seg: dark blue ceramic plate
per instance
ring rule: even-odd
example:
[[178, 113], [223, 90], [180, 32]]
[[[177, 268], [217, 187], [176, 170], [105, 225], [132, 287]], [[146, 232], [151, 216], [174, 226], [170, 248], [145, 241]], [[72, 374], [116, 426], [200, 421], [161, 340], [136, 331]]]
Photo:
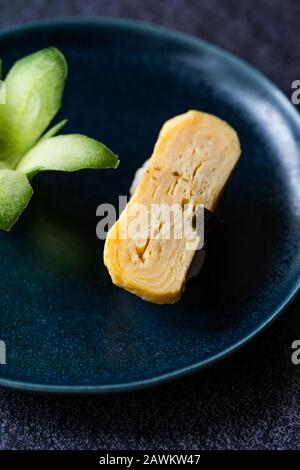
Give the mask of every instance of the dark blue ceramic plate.
[[[187, 36], [149, 25], [117, 20], [64, 20], [21, 27], [0, 34], [0, 55], [4, 60], [4, 71], [19, 57], [46, 46], [54, 45], [62, 50], [69, 62], [69, 75], [61, 117], [71, 118], [65, 132], [79, 131], [101, 139], [120, 155], [121, 164], [118, 170], [84, 171], [74, 174], [40, 174], [35, 181], [35, 196], [26, 213], [11, 233], [0, 233], [0, 337], [7, 345], [7, 365], [0, 366], [0, 384], [18, 389], [70, 393], [103, 392], [143, 387], [197, 370], [218, 360], [248, 341], [275, 318], [297, 292], [300, 276], [300, 120], [292, 105], [271, 83], [243, 62], [212, 46]], [[216, 114], [230, 123], [240, 135], [243, 152], [241, 161], [224, 193], [217, 213], [226, 221], [211, 240], [204, 270], [197, 278], [189, 282], [181, 301], [175, 305], [158, 306], [148, 303], [113, 285], [102, 261], [103, 243], [96, 238], [96, 207], [103, 202], [117, 203], [119, 194], [126, 194], [135, 170], [150, 154], [162, 124], [167, 118], [193, 108]]]

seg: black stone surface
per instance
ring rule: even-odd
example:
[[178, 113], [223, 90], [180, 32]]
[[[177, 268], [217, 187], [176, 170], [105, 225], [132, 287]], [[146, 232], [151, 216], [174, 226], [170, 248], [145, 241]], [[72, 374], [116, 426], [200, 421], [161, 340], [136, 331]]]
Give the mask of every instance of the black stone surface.
[[[218, 364], [193, 376], [150, 390], [128, 394], [80, 398], [36, 396], [4, 391], [0, 391], [0, 449], [226, 449], [300, 449], [300, 368], [291, 364], [291, 342], [300, 337], [300, 299], [299, 297], [267, 331], [238, 353]], [[291, 0], [164, 0], [84, 0], [63, 1], [55, 0], [16, 0], [8, 2], [0, 0], [0, 28], [37, 19], [61, 16], [93, 16], [97, 15], [129, 17], [159, 23], [202, 37], [242, 57], [268, 76], [290, 97], [291, 82], [300, 78], [299, 57], [300, 41], [300, 2]]]

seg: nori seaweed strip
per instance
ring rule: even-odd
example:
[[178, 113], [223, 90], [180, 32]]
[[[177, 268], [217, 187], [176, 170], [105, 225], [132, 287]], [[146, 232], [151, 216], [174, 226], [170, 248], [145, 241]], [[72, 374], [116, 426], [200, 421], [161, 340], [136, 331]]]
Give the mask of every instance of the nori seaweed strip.
[[207, 241], [212, 232], [222, 223], [224, 221], [217, 216], [211, 211], [206, 208], [204, 208], [204, 243], [205, 245]]

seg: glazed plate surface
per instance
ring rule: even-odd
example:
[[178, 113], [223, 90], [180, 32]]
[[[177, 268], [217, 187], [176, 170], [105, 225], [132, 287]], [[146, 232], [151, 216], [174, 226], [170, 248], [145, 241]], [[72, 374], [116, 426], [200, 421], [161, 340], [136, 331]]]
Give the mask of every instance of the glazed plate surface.
[[[69, 65], [69, 73], [62, 110], [57, 119], [70, 118], [65, 133], [80, 132], [102, 140], [120, 156], [121, 163], [118, 170], [82, 171], [75, 174], [44, 173], [37, 176], [34, 182], [35, 195], [30, 205], [11, 233], [0, 233], [0, 338], [6, 342], [8, 364], [0, 366], [0, 385], [27, 390], [76, 393], [103, 392], [141, 387], [197, 370], [223, 357], [253, 337], [277, 316], [298, 290], [300, 275], [300, 121], [296, 110], [273, 85], [247, 65], [221, 50], [193, 38], [153, 26], [126, 21], [104, 19], [58, 21], [31, 25], [0, 33], [0, 53], [5, 71], [20, 57], [46, 46], [57, 46], [65, 55]], [[215, 114], [229, 122], [239, 133], [243, 153], [239, 164], [223, 195], [217, 213], [225, 222], [211, 238], [204, 268], [198, 277], [189, 282], [181, 301], [174, 305], [159, 306], [148, 303], [113, 285], [102, 260], [103, 242], [96, 238], [96, 207], [103, 202], [117, 204], [119, 195], [127, 194], [134, 172], [151, 153], [160, 128], [164, 120], [192, 108]]]

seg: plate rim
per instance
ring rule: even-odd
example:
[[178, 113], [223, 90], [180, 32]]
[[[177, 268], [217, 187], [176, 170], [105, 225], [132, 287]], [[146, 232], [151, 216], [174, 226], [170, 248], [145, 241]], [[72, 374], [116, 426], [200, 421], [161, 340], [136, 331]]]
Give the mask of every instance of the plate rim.
[[[98, 16], [100, 17], [59, 17], [43, 20], [39, 20], [4, 28], [0, 32], [0, 39], [12, 37], [20, 33], [58, 26], [83, 26], [106, 27], [147, 33], [195, 47], [212, 53], [216, 57], [221, 57], [231, 64], [243, 70], [272, 95], [298, 127], [300, 133], [300, 114], [280, 89], [274, 84], [262, 73], [242, 59], [220, 47], [192, 35], [153, 23], [126, 18]], [[147, 388], [167, 382], [201, 370], [227, 357], [247, 344], [270, 325], [290, 304], [300, 291], [300, 275], [294, 281], [294, 285], [285, 296], [281, 302], [268, 318], [247, 335], [222, 351], [208, 358], [176, 370], [144, 379], [105, 385], [58, 385], [18, 380], [7, 379], [0, 376], [0, 387], [12, 390], [47, 394], [48, 393], [68, 395], [84, 395], [123, 392]]]

